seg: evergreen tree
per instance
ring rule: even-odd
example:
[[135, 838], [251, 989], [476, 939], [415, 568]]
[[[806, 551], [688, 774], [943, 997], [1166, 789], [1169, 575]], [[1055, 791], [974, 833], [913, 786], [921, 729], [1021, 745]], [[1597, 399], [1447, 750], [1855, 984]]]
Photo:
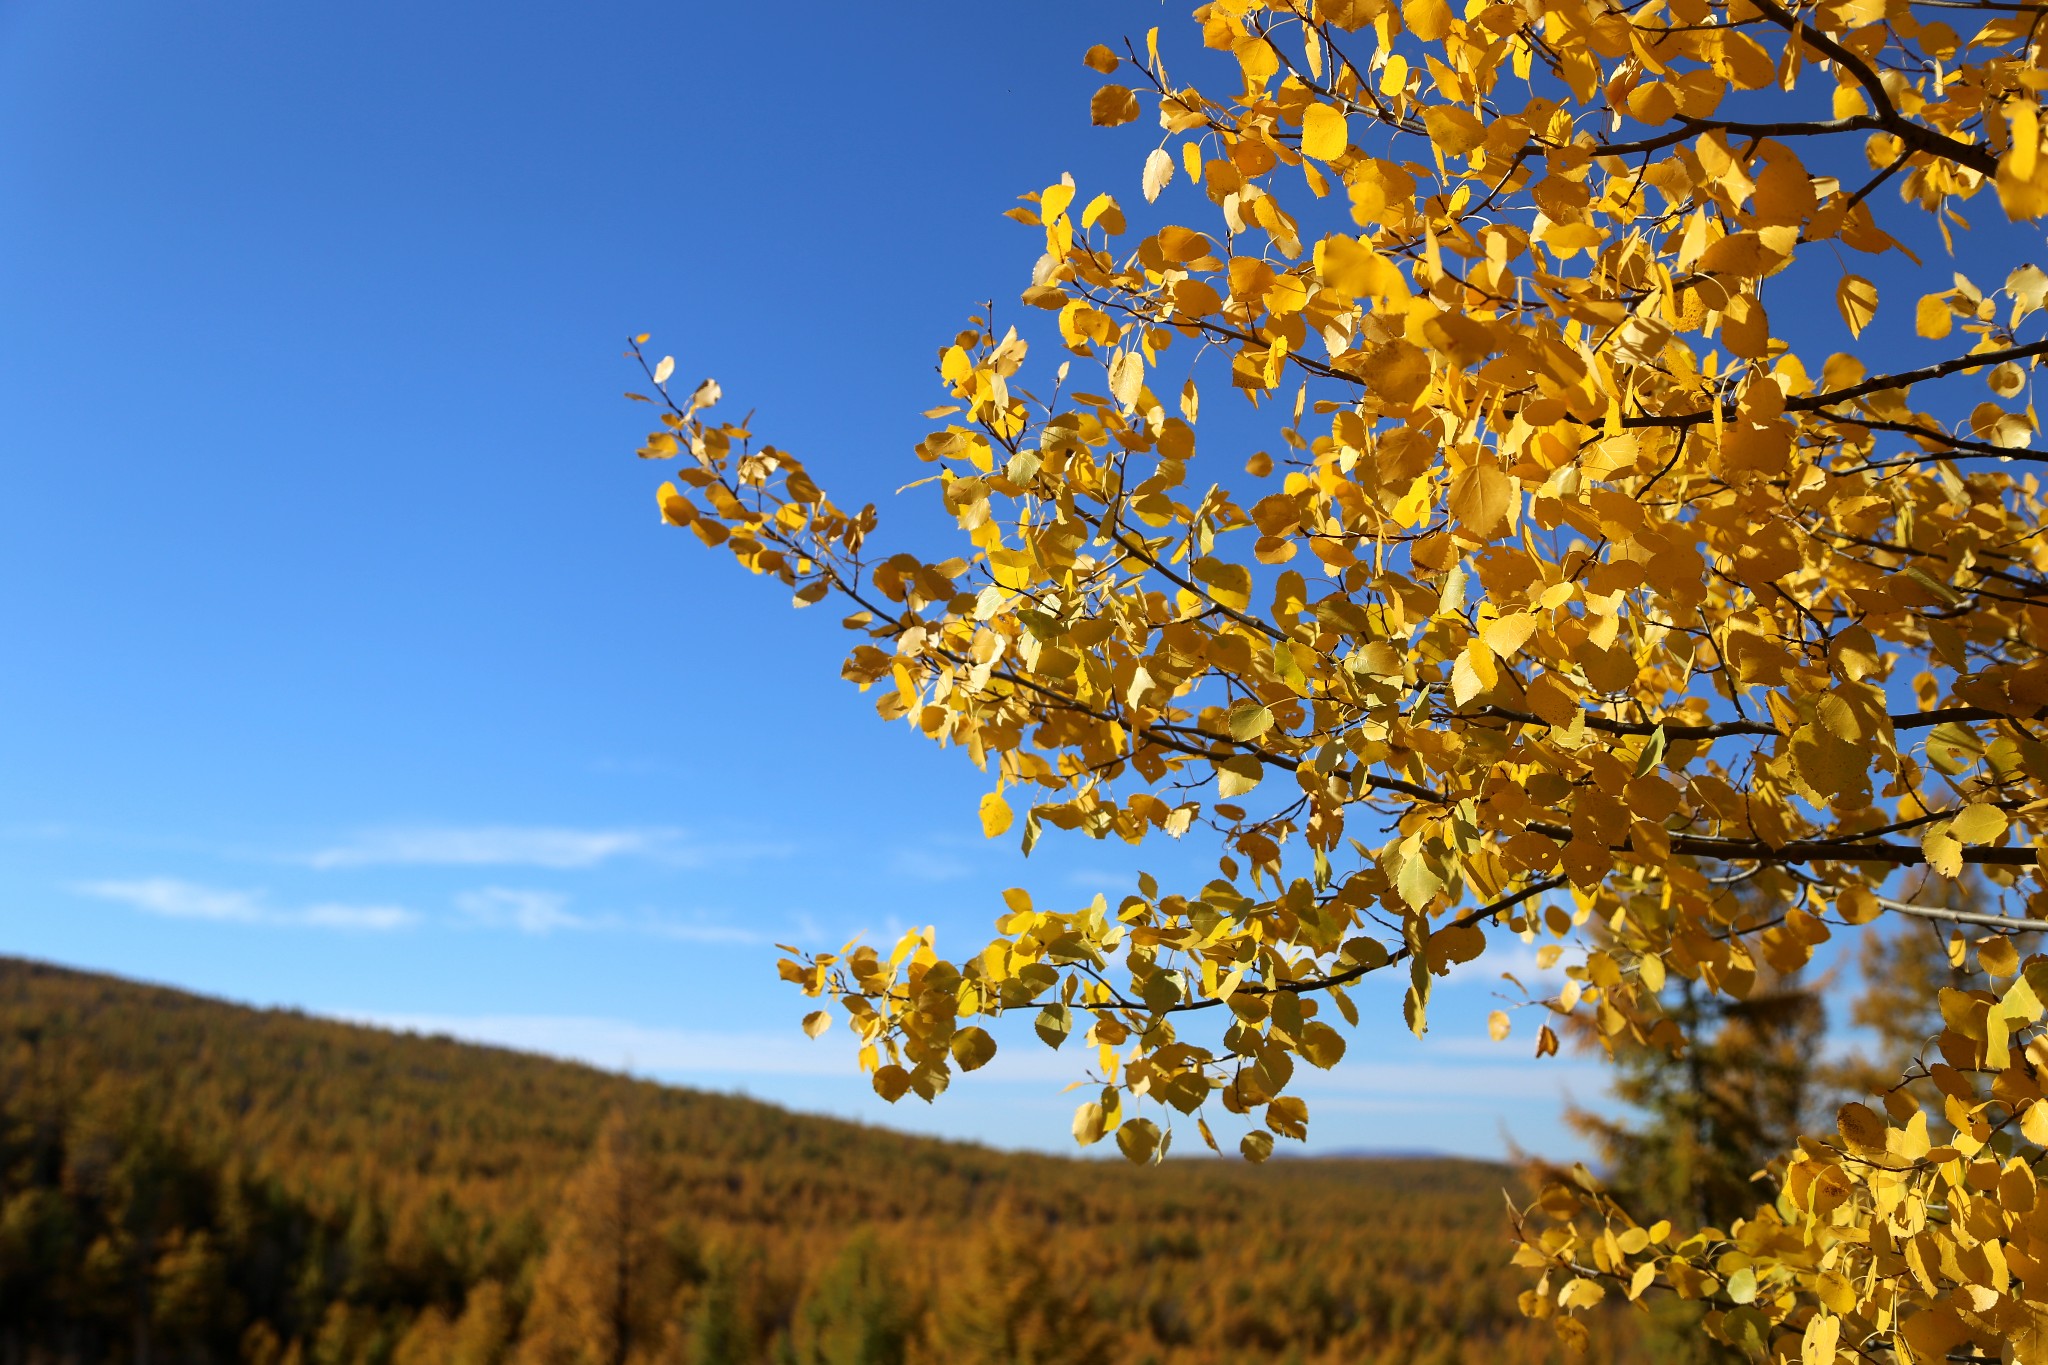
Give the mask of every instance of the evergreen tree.
[[734, 1253], [723, 1248], [709, 1258], [706, 1280], [690, 1314], [686, 1354], [687, 1365], [747, 1365], [755, 1358], [756, 1344], [742, 1310], [742, 1287]]
[[[1616, 1047], [1613, 1095], [1630, 1111], [1616, 1118], [1575, 1107], [1566, 1113], [1569, 1124], [1593, 1141], [1604, 1176], [1620, 1196], [1644, 1207], [1683, 1211], [1695, 1229], [1725, 1228], [1770, 1198], [1768, 1169], [1812, 1122], [1823, 1105], [1819, 1055], [1827, 1020], [1819, 993], [1795, 976], [1764, 974], [1739, 998], [1711, 993], [1689, 978], [1674, 977], [1659, 997], [1664, 1013], [1645, 1044]], [[1697, 1304], [1661, 1298], [1653, 1300], [1644, 1342], [1650, 1359], [1674, 1365], [1706, 1365], [1743, 1360], [1740, 1354], [1706, 1336]], [[1769, 919], [1765, 897], [1751, 890], [1734, 913], [1739, 923]]]
[[1576, 1107], [1567, 1114], [1573, 1127], [1594, 1141], [1610, 1184], [1652, 1207], [1686, 1210], [1697, 1227], [1718, 1226], [1751, 1213], [1759, 1200], [1758, 1175], [1791, 1144], [1818, 1104], [1817, 1053], [1825, 1032], [1825, 1013], [1817, 992], [1795, 979], [1760, 984], [1744, 1000], [1713, 996], [1682, 977], [1664, 995], [1665, 1020], [1650, 1045], [1617, 1049], [1617, 1074], [1612, 1093], [1635, 1114], [1615, 1119]]
[[795, 1365], [904, 1365], [912, 1318], [905, 1306], [906, 1290], [871, 1233], [857, 1233], [828, 1265], [801, 1307], [792, 1341]]

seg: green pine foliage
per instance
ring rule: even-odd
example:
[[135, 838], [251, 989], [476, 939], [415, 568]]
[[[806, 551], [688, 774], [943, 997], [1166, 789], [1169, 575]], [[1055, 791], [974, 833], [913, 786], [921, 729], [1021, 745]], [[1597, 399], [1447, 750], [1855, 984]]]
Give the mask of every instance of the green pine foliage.
[[[1239, 1162], [1186, 1158], [1147, 1171], [915, 1138], [494, 1048], [255, 1010], [99, 976], [0, 958], [0, 1365], [531, 1365], [1145, 1365], [1280, 1361], [1353, 1365], [1517, 1365], [1561, 1359], [1556, 1337], [1518, 1312], [1501, 1190], [1516, 1179], [1506, 1168], [1452, 1160]], [[1595, 1321], [1590, 1362], [1631, 1360], [1632, 1320], [1623, 1311]]]

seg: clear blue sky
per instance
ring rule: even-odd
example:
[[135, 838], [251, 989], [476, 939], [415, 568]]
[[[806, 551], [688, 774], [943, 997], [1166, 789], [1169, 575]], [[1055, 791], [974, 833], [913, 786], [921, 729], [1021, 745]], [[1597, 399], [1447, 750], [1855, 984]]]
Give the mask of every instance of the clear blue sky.
[[[787, 612], [782, 595], [658, 524], [621, 342], [645, 328], [689, 380], [712, 373], [773, 441], [802, 453], [843, 502], [875, 498], [908, 535], [930, 533], [908, 450], [937, 398], [932, 355], [978, 299], [1014, 300], [1037, 248], [1000, 211], [1064, 171], [1134, 198], [1146, 134], [1088, 130], [1086, 44], [1185, 21], [1184, 7], [1044, 0], [1030, 5], [390, 4], [319, 6], [12, 0], [0, 16], [0, 626], [0, 949], [251, 1001], [445, 1029], [922, 1130], [1065, 1151], [1071, 1065], [1014, 1028], [998, 1063], [930, 1108], [868, 1096], [838, 1046], [806, 1043], [773, 969], [775, 939], [820, 946], [934, 921], [947, 944], [986, 930], [1007, 884], [1064, 904], [1128, 886], [1128, 854], [1051, 835], [1030, 862], [979, 836], [973, 768], [874, 719], [870, 703], [838, 680], [837, 614]], [[1346, 1070], [1309, 1087], [1320, 1147], [1500, 1152], [1504, 1125], [1537, 1150], [1572, 1150], [1556, 1116], [1561, 1086], [1594, 1099], [1597, 1074], [1482, 1038], [1492, 987], [1478, 977], [1451, 987], [1426, 1044], [1401, 1029], [1397, 982], [1373, 991]]]

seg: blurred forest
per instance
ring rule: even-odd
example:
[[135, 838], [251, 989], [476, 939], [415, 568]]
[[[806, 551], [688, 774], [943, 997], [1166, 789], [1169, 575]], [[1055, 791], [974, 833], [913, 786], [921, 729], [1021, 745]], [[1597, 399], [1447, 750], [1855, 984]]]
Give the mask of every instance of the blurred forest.
[[[0, 1365], [227, 1363], [270, 1365], [1095, 1365], [1273, 1361], [1390, 1365], [1517, 1365], [1565, 1358], [1549, 1327], [1518, 1313], [1526, 1274], [1510, 1266], [1504, 1190], [1521, 1193], [1509, 1168], [1454, 1160], [1172, 1160], [1155, 1169], [1021, 1154], [905, 1136], [513, 1052], [250, 1009], [124, 981], [0, 957]], [[1637, 1359], [1635, 1315], [1625, 1308], [1594, 1319], [1590, 1363]]]

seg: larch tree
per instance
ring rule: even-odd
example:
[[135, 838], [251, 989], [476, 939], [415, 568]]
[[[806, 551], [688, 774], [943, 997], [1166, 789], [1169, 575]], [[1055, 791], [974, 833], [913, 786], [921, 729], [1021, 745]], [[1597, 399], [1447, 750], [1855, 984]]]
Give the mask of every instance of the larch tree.
[[[848, 1019], [877, 1092], [931, 1098], [993, 1055], [992, 1019], [1027, 1010], [1046, 1043], [1080, 1040], [1093, 1088], [1073, 1132], [1152, 1161], [1184, 1125], [1212, 1144], [1226, 1116], [1250, 1158], [1307, 1131], [1296, 1067], [1338, 1064], [1362, 989], [1391, 977], [1418, 1033], [1441, 975], [1516, 937], [1568, 972], [1534, 1014], [1580, 1018], [1618, 1049], [1652, 1039], [1672, 977], [1733, 1001], [1806, 966], [1818, 945], [1909, 915], [1955, 925], [1986, 985], [1945, 991], [1927, 1068], [1944, 1131], [1911, 1087], [1849, 1107], [1782, 1155], [1775, 1194], [1722, 1226], [1621, 1202], [1579, 1171], [1517, 1219], [1529, 1311], [1583, 1341], [1582, 1313], [1605, 1299], [1672, 1293], [1704, 1305], [1706, 1330], [1756, 1359], [2048, 1361], [2048, 1201], [2037, 1200], [2048, 961], [2014, 951], [2015, 919], [2048, 916], [2040, 863], [2048, 821], [2048, 563], [2032, 385], [2048, 275], [2024, 261], [2048, 202], [2042, 5], [2011, 0], [1212, 0], [1185, 31], [1089, 50], [1097, 125], [1157, 120], [1132, 203], [1063, 178], [1011, 209], [1034, 243], [1017, 326], [984, 312], [937, 350], [944, 402], [916, 452], [961, 539], [945, 559], [873, 549], [876, 511], [836, 506], [801, 462], [715, 414], [716, 384], [670, 390], [674, 361], [644, 359], [661, 422], [639, 452], [677, 469], [657, 493], [662, 517], [811, 603], [840, 599], [856, 639], [843, 669], [883, 716], [961, 750], [987, 773], [986, 833], [1215, 841], [1217, 875], [1052, 907], [1010, 892], [989, 941], [943, 952], [930, 931], [841, 953], [790, 951], [782, 974]], [[1907, 898], [1902, 877], [1958, 878], [1973, 868], [1996, 890], [1994, 908], [1962, 912]], [[1253, 414], [1198, 440], [1204, 398], [1234, 389]], [[1775, 913], [1757, 921], [1730, 887], [1756, 873], [1779, 890]]]
[[662, 1283], [661, 1244], [655, 1222], [658, 1209], [653, 1169], [636, 1147], [624, 1114], [614, 1111], [600, 1130], [588, 1161], [566, 1184], [546, 1254], [537, 1272], [516, 1358], [520, 1365], [625, 1365], [644, 1360], [661, 1345], [660, 1321], [670, 1287]]

